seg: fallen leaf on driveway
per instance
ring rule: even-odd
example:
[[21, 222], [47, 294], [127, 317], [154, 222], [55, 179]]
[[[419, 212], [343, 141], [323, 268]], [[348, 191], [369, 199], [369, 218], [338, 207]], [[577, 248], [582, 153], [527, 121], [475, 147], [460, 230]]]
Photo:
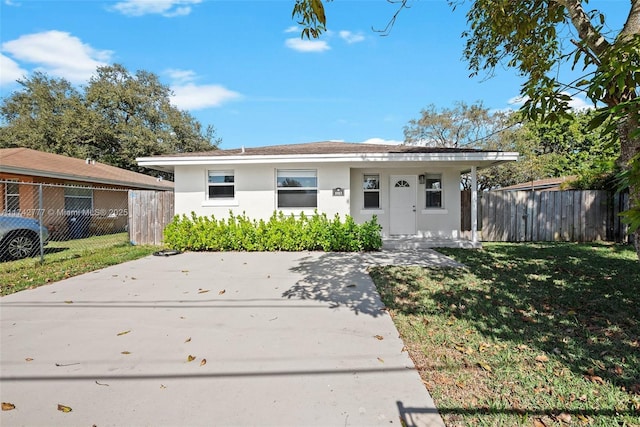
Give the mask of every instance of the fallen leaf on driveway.
[[189, 355], [187, 359], [188, 362], [191, 362], [196, 359], [196, 357], [192, 355]]
[[73, 302], [74, 301], [68, 300], [63, 302], [66, 304], [72, 304]]
[[377, 358], [379, 362], [384, 363], [384, 360], [381, 358], [379, 357]]
[[34, 360], [33, 358], [29, 357], [28, 357], [24, 359], [26, 360], [24, 361], [30, 362]]
[[11, 403], [7, 402], [2, 402], [2, 411], [7, 411], [15, 409], [15, 405]]
[[183, 342], [187, 343], [191, 341], [191, 337], [188, 338]]
[[207, 360], [203, 358], [201, 362], [200, 361], [200, 366], [202, 366], [206, 364], [207, 362]]
[[383, 336], [379, 335], [375, 335], [374, 337], [379, 340], [383, 340], [384, 338]]
[[200, 289], [198, 293], [200, 294], [209, 292], [209, 290], [201, 289]]
[[62, 412], [67, 413], [72, 411], [72, 408], [68, 406], [60, 404], [58, 404], [57, 407], [58, 410]]
[[124, 331], [117, 334], [117, 336], [120, 336], [125, 335], [131, 332], [131, 330], [126, 330], [128, 331]]
[[97, 385], [104, 386], [109, 386], [109, 384], [103, 383], [101, 383], [96, 380], [95, 382]]
[[217, 293], [220, 295], [224, 294], [226, 291], [227, 290], [222, 289], [224, 290], [221, 290]]
[[131, 354], [129, 351], [122, 351], [121, 354], [126, 355]]

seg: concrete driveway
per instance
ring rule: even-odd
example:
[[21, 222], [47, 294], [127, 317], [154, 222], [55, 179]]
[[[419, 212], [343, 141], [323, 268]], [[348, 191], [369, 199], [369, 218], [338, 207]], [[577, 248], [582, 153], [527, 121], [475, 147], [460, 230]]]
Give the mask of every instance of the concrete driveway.
[[[1, 426], [250, 426], [400, 426], [443, 426], [442, 422], [389, 317], [366, 271], [367, 264], [383, 261], [451, 265], [451, 261], [428, 250], [401, 256], [397, 252], [370, 254], [313, 253], [186, 253], [168, 257], [152, 256], [1, 298], [0, 303], [1, 329], [0, 400], [14, 404], [16, 409], [0, 413]], [[58, 404], [72, 409], [69, 413], [58, 410]]]

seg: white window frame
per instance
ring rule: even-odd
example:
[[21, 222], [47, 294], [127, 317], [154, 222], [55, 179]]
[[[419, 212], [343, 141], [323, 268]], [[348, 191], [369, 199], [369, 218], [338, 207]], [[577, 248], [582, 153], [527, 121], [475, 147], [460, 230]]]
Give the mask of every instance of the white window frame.
[[[318, 173], [317, 169], [276, 169], [275, 196], [276, 200], [275, 202], [277, 210], [299, 210], [303, 211], [308, 210], [310, 211], [318, 208], [318, 197], [319, 193], [318, 178]], [[280, 206], [279, 198], [280, 192], [297, 191], [301, 190], [310, 191], [315, 191], [315, 206], [296, 206], [292, 207], [286, 206]], [[300, 177], [311, 177], [315, 178], [315, 186], [285, 187], [279, 186], [278, 182], [281, 177], [287, 178], [287, 175], [295, 176], [297, 174], [302, 176]]]
[[[363, 179], [362, 183], [363, 187], [363, 211], [376, 210], [380, 210], [380, 202], [381, 195], [380, 188], [381, 182], [379, 173], [363, 173]], [[366, 201], [366, 193], [377, 193], [378, 197], [378, 201], [377, 206], [373, 207], [368, 207], [365, 205]], [[377, 188], [368, 188], [368, 177], [376, 177], [377, 183]]]
[[[208, 170], [206, 176], [206, 190], [205, 199], [207, 204], [221, 204], [226, 205], [231, 204], [235, 204], [236, 200], [236, 190], [235, 170]], [[228, 197], [221, 196], [217, 197], [211, 197], [210, 190], [211, 187], [232, 187], [233, 191], [233, 197]], [[210, 182], [210, 176], [220, 176], [227, 177], [231, 176], [234, 180], [231, 182], [224, 181], [222, 182]]]
[[[94, 192], [92, 187], [87, 186], [69, 185], [64, 185], [64, 199], [65, 211], [72, 212], [77, 212], [84, 215], [89, 215], [93, 212], [94, 200]], [[90, 207], [86, 209], [67, 209], [67, 199], [90, 199]], [[67, 194], [67, 190], [86, 190], [88, 195], [71, 194]]]
[[[445, 210], [444, 198], [443, 177], [442, 173], [426, 173], [425, 176], [425, 210], [429, 211], [438, 210]], [[427, 196], [430, 193], [440, 193], [440, 206], [428, 206], [427, 203], [429, 199]], [[438, 179], [440, 186], [440, 188], [430, 188], [426, 185], [431, 178], [431, 180]]]
[[[4, 214], [16, 214], [20, 212], [20, 185], [18, 180], [9, 180], [4, 183]], [[13, 208], [10, 207], [10, 201], [9, 203], [10, 198], [15, 198], [17, 201], [17, 207]], [[9, 193], [9, 185], [17, 185], [17, 193]]]

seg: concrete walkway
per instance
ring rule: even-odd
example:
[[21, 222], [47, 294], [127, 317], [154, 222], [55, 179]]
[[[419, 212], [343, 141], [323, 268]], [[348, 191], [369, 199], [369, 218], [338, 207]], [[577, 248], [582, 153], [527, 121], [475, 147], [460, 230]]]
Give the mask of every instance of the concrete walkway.
[[[450, 265], [451, 261], [428, 251], [404, 254], [382, 252], [373, 254], [309, 253], [187, 253], [169, 257], [152, 256], [1, 298], [0, 399], [17, 407], [0, 414], [1, 426], [341, 426], [401, 426], [444, 426], [432, 402], [366, 272], [367, 265], [380, 262]], [[59, 404], [73, 409], [66, 413], [57, 409]]]

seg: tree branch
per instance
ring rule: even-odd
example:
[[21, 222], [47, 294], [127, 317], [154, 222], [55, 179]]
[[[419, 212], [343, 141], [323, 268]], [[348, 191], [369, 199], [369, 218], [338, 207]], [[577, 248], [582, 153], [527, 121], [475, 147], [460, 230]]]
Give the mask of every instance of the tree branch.
[[609, 47], [609, 43], [605, 38], [593, 25], [588, 15], [585, 11], [582, 4], [582, 0], [551, 0], [565, 7], [569, 14], [569, 16], [573, 25], [576, 29], [581, 40], [585, 43], [588, 48], [592, 50], [595, 55], [599, 57], [604, 54]]

